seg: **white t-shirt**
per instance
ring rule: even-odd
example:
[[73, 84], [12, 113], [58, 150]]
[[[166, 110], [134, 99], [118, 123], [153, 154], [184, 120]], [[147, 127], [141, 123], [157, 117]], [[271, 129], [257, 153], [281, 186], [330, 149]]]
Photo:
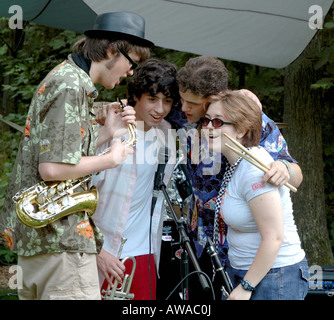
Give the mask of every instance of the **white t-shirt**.
[[[263, 185], [261, 181], [264, 173], [246, 160], [242, 160], [239, 164], [235, 171], [223, 197], [220, 212], [225, 222], [228, 226], [227, 239], [229, 246], [228, 256], [232, 267], [237, 269], [248, 270], [252, 263], [256, 254], [262, 239], [252, 214], [248, 205], [248, 201], [261, 194], [278, 189], [282, 200], [284, 228], [284, 239], [276, 259], [272, 267], [273, 268], [291, 265], [299, 262], [304, 258], [305, 254], [300, 245], [300, 241], [294, 219], [291, 199], [289, 189], [284, 186], [279, 188], [267, 183]], [[252, 153], [258, 158], [266, 164], [268, 164], [273, 161], [270, 155], [262, 148], [253, 148]]]
[[157, 159], [156, 148], [154, 148], [154, 141], [152, 138], [156, 129], [152, 128], [149, 131], [145, 132], [137, 130], [138, 140], [136, 147], [136, 164], [131, 164], [131, 158], [122, 165], [137, 165], [137, 178], [134, 190], [129, 213], [123, 235], [127, 240], [123, 248], [121, 258], [128, 256], [136, 256], [148, 254], [149, 252], [153, 253], [153, 247], [151, 242], [151, 249], [149, 242], [151, 239], [149, 230], [151, 213], [152, 195], [155, 174], [158, 164]]

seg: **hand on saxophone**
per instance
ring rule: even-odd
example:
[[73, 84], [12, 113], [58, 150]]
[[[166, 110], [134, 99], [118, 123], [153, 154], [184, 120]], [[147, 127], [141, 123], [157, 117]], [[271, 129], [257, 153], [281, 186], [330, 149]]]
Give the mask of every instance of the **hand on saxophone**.
[[95, 117], [95, 121], [99, 124], [103, 126], [105, 123], [107, 116], [108, 112], [112, 110], [110, 109], [116, 108], [120, 109], [120, 102], [95, 102], [94, 105]]
[[95, 119], [99, 124], [104, 125], [99, 129], [98, 146], [112, 139], [120, 137], [127, 134], [129, 125], [136, 126], [136, 113], [133, 107], [129, 106], [124, 107], [123, 111], [121, 111], [119, 102], [116, 102], [103, 105], [102, 108], [98, 108], [97, 115]]
[[97, 264], [98, 268], [111, 286], [112, 288], [113, 284], [112, 283], [114, 279], [118, 281], [118, 282], [122, 282], [122, 280], [124, 277], [125, 267], [118, 258], [114, 256], [108, 252], [106, 250], [102, 249], [97, 257]]
[[123, 163], [126, 159], [129, 154], [133, 154], [134, 152], [133, 148], [132, 147], [124, 146], [120, 140], [119, 139], [115, 139], [112, 145], [110, 151], [105, 154], [109, 157], [110, 161], [110, 168], [113, 168]]
[[[101, 125], [105, 125], [105, 123], [109, 112], [119, 113], [121, 105], [120, 102], [113, 102], [109, 103], [105, 102], [98, 102], [94, 104], [95, 114], [95, 121]], [[134, 119], [133, 117], [128, 119], [126, 118], [122, 119], [125, 121], [130, 120], [127, 123], [135, 125], [135, 113], [133, 107], [128, 106], [126, 100], [122, 100], [123, 104], [126, 106], [123, 111], [124, 113], [124, 118], [128, 115], [134, 115]]]

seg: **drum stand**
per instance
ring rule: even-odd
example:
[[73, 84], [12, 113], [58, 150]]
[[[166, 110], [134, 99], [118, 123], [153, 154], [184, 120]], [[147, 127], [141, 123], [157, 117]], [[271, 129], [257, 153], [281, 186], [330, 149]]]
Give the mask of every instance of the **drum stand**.
[[172, 214], [173, 219], [175, 223], [180, 236], [180, 243], [183, 249], [181, 257], [181, 278], [186, 280], [181, 283], [183, 284], [182, 291], [182, 296], [183, 300], [188, 300], [188, 283], [187, 279], [188, 271], [188, 256], [189, 256], [198, 275], [200, 283], [204, 291], [208, 291], [211, 290], [210, 286], [200, 267], [197, 259], [191, 247], [189, 238], [184, 227], [185, 222], [183, 218], [178, 219], [178, 218], [174, 209], [172, 203], [166, 190], [166, 186], [163, 181], [163, 173], [161, 173], [159, 180], [159, 188], [163, 193]]

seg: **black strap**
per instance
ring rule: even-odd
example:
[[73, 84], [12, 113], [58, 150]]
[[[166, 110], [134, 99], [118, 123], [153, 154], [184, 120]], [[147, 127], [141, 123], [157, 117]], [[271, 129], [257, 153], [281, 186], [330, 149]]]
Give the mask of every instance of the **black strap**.
[[92, 61], [90, 59], [86, 59], [83, 55], [84, 54], [80, 53], [78, 54], [72, 54], [72, 58], [76, 65], [80, 67], [83, 70], [89, 75], [89, 73]]

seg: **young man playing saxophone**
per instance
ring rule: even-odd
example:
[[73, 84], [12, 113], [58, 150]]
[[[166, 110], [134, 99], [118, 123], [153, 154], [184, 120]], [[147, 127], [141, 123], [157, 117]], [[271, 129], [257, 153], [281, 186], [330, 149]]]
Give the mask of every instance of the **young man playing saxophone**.
[[19, 288], [19, 299], [101, 299], [100, 294], [96, 262], [96, 256], [100, 249], [103, 236], [84, 209], [64, 217], [44, 227], [36, 229], [28, 227], [18, 221], [15, 212], [15, 204], [11, 201], [14, 194], [23, 188], [30, 187], [43, 180], [48, 181], [69, 180], [79, 178], [107, 168], [112, 168], [123, 162], [132, 150], [124, 146], [118, 141], [107, 154], [95, 156], [96, 147], [115, 135], [118, 129], [127, 130], [125, 122], [134, 124], [134, 111], [127, 107], [122, 116], [112, 112], [106, 121], [107, 125], [98, 132], [98, 126], [95, 120], [93, 103], [98, 94], [94, 84], [99, 83], [109, 89], [113, 89], [121, 79], [133, 75], [133, 66], [149, 57], [149, 47], [153, 45], [150, 41], [144, 39], [145, 26], [143, 18], [131, 12], [114, 12], [98, 15], [93, 29], [85, 32], [86, 37], [76, 44], [74, 52], [62, 63], [52, 70], [42, 82], [36, 91], [29, 110], [24, 133], [1, 216], [1, 233], [10, 248], [18, 253], [18, 262], [23, 274], [22, 284], [24, 288]]

